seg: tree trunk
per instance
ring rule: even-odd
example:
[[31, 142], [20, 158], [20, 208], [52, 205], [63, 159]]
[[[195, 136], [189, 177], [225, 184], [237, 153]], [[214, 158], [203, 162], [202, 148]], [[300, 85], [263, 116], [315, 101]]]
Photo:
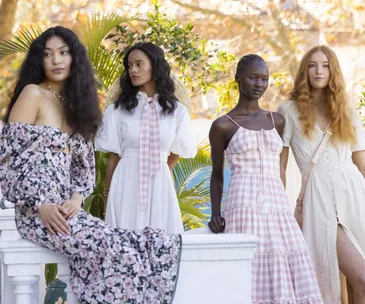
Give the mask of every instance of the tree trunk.
[[18, 0], [2, 0], [0, 7], [0, 38], [3, 38], [11, 34], [13, 28], [15, 23], [15, 18], [17, 7]]

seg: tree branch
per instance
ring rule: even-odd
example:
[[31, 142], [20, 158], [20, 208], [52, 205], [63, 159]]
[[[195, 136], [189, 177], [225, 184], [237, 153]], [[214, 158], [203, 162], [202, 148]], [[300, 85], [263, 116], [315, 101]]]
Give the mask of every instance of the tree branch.
[[4, 38], [9, 35], [10, 35], [14, 26], [15, 22], [15, 18], [17, 7], [18, 0], [2, 0], [0, 7], [0, 37]]
[[218, 18], [223, 19], [229, 18], [232, 22], [239, 25], [243, 27], [247, 30], [254, 33], [255, 34], [260, 38], [270, 45], [275, 52], [277, 54], [281, 54], [286, 51], [280, 46], [280, 45], [276, 43], [276, 41], [269, 36], [265, 35], [264, 34], [264, 38], [262, 34], [265, 33], [257, 27], [252, 27], [252, 25], [244, 20], [231, 15], [227, 15], [223, 13], [216, 10], [209, 9], [194, 5], [184, 3], [179, 0], [172, 0], [173, 3], [180, 5], [180, 6], [191, 10], [200, 12], [204, 14], [213, 14], [217, 16]]

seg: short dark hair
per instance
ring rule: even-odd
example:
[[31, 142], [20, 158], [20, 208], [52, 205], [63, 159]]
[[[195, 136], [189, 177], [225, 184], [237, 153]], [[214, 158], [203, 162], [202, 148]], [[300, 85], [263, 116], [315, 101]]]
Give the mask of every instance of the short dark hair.
[[261, 61], [266, 64], [266, 63], [263, 58], [256, 54], [248, 54], [241, 57], [237, 65], [235, 76], [236, 80], [240, 74], [243, 68], [253, 61]]

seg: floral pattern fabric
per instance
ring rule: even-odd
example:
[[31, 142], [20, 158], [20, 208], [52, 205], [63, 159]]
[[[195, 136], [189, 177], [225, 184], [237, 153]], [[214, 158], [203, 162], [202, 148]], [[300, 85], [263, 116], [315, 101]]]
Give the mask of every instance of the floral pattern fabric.
[[137, 232], [113, 228], [101, 220], [94, 217], [82, 210], [75, 216], [67, 221], [71, 228], [71, 235], [60, 234], [50, 235], [38, 216], [37, 209], [43, 203], [56, 204], [60, 205], [76, 191], [86, 197], [92, 192], [95, 180], [95, 165], [92, 144], [88, 143], [78, 134], [71, 136], [55, 127], [20, 123], [7, 123], [0, 134], [0, 183], [4, 196], [15, 204], [15, 214], [18, 231], [23, 238], [64, 255], [68, 258], [70, 267], [70, 281], [74, 292], [80, 303], [102, 303], [106, 304], [131, 303], [135, 304], [156, 303], [171, 303], [173, 299], [178, 273], [181, 250], [181, 235], [169, 235], [162, 231], [148, 228]]

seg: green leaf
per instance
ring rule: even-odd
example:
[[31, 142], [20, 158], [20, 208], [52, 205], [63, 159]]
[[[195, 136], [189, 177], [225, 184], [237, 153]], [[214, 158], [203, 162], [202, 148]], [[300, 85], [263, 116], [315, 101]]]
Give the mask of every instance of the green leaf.
[[179, 203], [180, 208], [181, 212], [186, 213], [190, 215], [193, 215], [199, 218], [203, 219], [207, 219], [207, 216], [201, 212], [196, 208], [190, 205], [188, 205], [183, 203]]
[[1, 59], [7, 56], [12, 55], [19, 53], [24, 53], [28, 52], [30, 45], [42, 32], [40, 28], [36, 26], [32, 26], [32, 27], [19, 30], [16, 34], [12, 34], [9, 39], [5, 38], [0, 38], [0, 59]]

